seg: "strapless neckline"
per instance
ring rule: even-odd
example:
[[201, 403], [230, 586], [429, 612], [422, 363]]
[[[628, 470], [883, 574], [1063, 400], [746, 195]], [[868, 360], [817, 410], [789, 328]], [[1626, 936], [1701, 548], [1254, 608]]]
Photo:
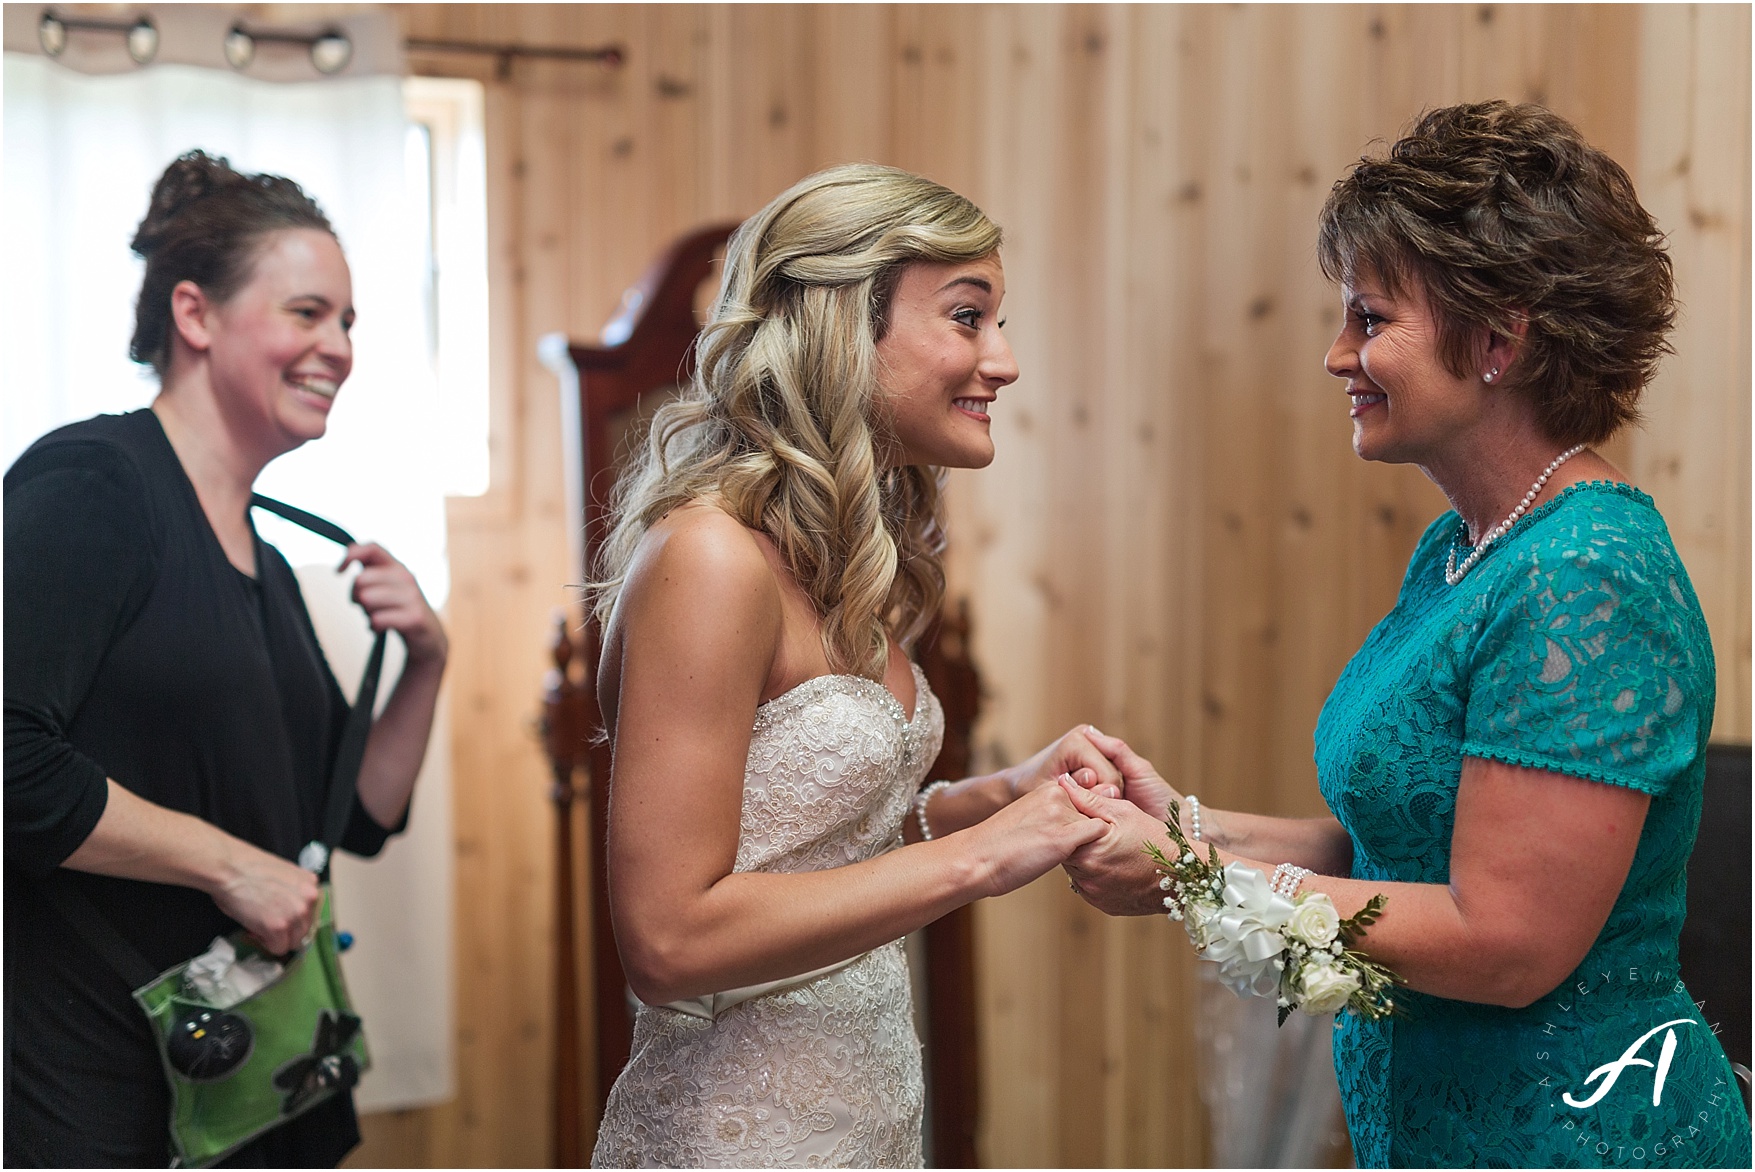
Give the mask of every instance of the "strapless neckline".
[[764, 717], [772, 719], [772, 710], [788, 701], [803, 704], [838, 683], [852, 683], [881, 703], [907, 729], [912, 730], [925, 713], [927, 685], [924, 673], [918, 664], [911, 662], [910, 666], [916, 688], [914, 712], [910, 717], [901, 703], [886, 685], [863, 676], [846, 673], [829, 673], [812, 677], [757, 706], [758, 722]]

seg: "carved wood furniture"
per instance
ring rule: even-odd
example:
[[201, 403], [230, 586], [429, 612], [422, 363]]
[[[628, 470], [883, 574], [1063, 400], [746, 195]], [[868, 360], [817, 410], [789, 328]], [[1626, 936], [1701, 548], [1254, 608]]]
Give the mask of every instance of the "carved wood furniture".
[[[555, 1019], [556, 1024], [554, 1150], [559, 1167], [581, 1166], [585, 1110], [599, 1118], [610, 1087], [630, 1055], [632, 1005], [611, 927], [603, 854], [608, 808], [609, 745], [593, 735], [603, 725], [595, 688], [602, 633], [587, 615], [576, 639], [561, 615], [551, 650], [553, 663], [545, 687], [542, 727], [553, 774], [557, 817]], [[573, 566], [584, 573], [607, 534], [607, 509], [619, 458], [650, 407], [687, 380], [698, 325], [694, 308], [698, 289], [714, 270], [714, 258], [736, 225], [707, 227], [677, 241], [626, 294], [600, 345], [573, 344], [559, 334], [542, 339], [541, 357], [560, 379]], [[972, 1167], [976, 1161], [977, 1057], [974, 1024], [972, 919], [966, 907], [926, 929], [930, 1160], [937, 1167]], [[981, 686], [968, 654], [967, 605], [943, 615], [919, 648], [919, 661], [945, 711], [945, 743], [928, 779], [967, 776]], [[580, 1054], [575, 893], [578, 867], [572, 808], [584, 797], [592, 950], [590, 1008], [597, 1036], [595, 1100], [585, 1103]]]

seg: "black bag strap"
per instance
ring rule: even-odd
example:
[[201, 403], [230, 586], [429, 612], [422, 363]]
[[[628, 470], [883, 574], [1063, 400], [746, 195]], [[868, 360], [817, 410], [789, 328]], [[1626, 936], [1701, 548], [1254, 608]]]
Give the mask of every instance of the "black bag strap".
[[[326, 855], [318, 873], [327, 875], [327, 857], [341, 840], [351, 815], [358, 776], [371, 726], [388, 633], [382, 630], [376, 634], [362, 679], [345, 724], [330, 778], [320, 841]], [[251, 506], [264, 509], [342, 546], [355, 544], [353, 537], [334, 523], [298, 508], [259, 494], [252, 494]]]
[[354, 538], [343, 529], [328, 520], [298, 508], [253, 492], [250, 507], [264, 509], [342, 546], [356, 544]]

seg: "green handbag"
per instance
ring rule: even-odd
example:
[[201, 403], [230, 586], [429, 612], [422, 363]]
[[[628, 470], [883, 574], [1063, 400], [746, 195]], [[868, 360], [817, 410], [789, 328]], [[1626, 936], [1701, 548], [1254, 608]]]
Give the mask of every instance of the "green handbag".
[[[151, 965], [104, 920], [94, 904], [77, 889], [56, 883], [47, 888], [48, 898], [67, 921], [131, 984], [139, 982], [132, 995], [149, 1019], [171, 1093], [170, 1133], [177, 1166], [202, 1167], [218, 1160], [258, 1136], [354, 1086], [371, 1061], [341, 970], [329, 885], [323, 885], [311, 940], [284, 962], [282, 973], [271, 983], [231, 1006], [219, 1009], [202, 999], [187, 979], [187, 961], [153, 977]], [[228, 937], [241, 960], [264, 954], [241, 930]]]
[[[370, 1063], [359, 1017], [354, 1013], [338, 961], [338, 945], [331, 915], [329, 887], [323, 886], [313, 939], [288, 961], [279, 979], [226, 1010], [214, 1010], [189, 995], [181, 965], [132, 993], [153, 1024], [163, 1067], [172, 1088], [171, 1134], [182, 1166], [204, 1167], [281, 1122], [290, 1120], [354, 1085]], [[240, 957], [259, 952], [241, 931], [230, 937]]]
[[[44, 884], [44, 896], [105, 962], [125, 979], [150, 1022], [171, 1092], [170, 1131], [176, 1166], [201, 1167], [217, 1161], [263, 1133], [352, 1088], [371, 1063], [359, 1018], [354, 1012], [340, 966], [329, 883], [323, 882], [311, 938], [286, 960], [276, 979], [237, 1003], [221, 1009], [204, 1000], [188, 976], [189, 961], [160, 973], [122, 936], [83, 892], [57, 875]], [[387, 635], [382, 631], [376, 636], [359, 691], [345, 723], [326, 796], [323, 837], [304, 847], [298, 863], [326, 878], [329, 858], [351, 816], [358, 773], [370, 727]], [[353, 544], [346, 532], [321, 518], [258, 495], [251, 502], [341, 544]], [[241, 930], [228, 937], [240, 961], [265, 955]]]

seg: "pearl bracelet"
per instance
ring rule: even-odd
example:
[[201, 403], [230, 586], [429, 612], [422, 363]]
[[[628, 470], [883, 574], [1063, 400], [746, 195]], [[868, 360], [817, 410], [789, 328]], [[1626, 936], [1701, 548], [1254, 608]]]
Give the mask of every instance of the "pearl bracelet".
[[1203, 841], [1200, 801], [1195, 795], [1186, 795], [1186, 799], [1190, 809], [1191, 823], [1191, 837], [1193, 841], [1199, 842]]
[[1304, 879], [1315, 873], [1308, 869], [1288, 863], [1282, 863], [1276, 867], [1270, 883], [1274, 893], [1288, 900], [1293, 900]]
[[933, 796], [942, 790], [950, 787], [953, 783], [948, 780], [938, 780], [923, 788], [914, 800], [914, 811], [922, 841], [931, 841], [933, 837], [927, 817], [927, 806]]

